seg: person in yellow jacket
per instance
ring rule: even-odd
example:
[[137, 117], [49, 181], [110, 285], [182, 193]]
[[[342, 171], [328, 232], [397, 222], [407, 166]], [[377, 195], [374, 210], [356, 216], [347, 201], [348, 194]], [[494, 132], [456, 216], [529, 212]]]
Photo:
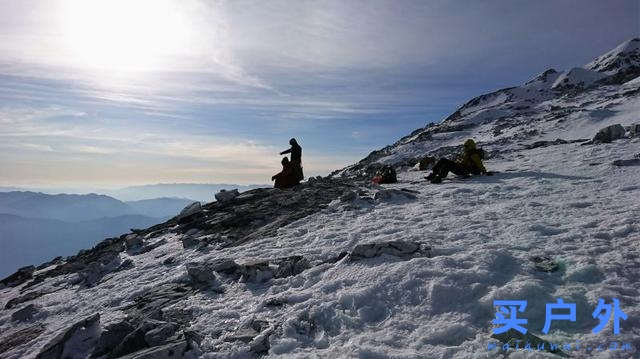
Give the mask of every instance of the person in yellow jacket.
[[468, 177], [471, 175], [490, 174], [486, 169], [482, 161], [484, 150], [477, 149], [475, 141], [468, 139], [464, 144], [464, 149], [462, 155], [456, 162], [445, 158], [440, 159], [434, 166], [431, 174], [425, 178], [429, 180], [432, 183], [441, 183], [443, 178], [447, 176], [450, 171], [459, 176]]

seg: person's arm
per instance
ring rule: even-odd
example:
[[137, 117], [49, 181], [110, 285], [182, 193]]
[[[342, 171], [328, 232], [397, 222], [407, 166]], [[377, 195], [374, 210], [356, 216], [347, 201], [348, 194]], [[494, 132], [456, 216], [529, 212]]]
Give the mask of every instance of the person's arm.
[[290, 149], [280, 152], [280, 155], [282, 155], [286, 154], [291, 153], [292, 149], [290, 147]]
[[478, 155], [474, 153], [474, 154], [471, 155], [471, 159], [476, 167], [477, 168], [483, 173], [487, 173], [486, 169], [483, 164], [482, 161]]

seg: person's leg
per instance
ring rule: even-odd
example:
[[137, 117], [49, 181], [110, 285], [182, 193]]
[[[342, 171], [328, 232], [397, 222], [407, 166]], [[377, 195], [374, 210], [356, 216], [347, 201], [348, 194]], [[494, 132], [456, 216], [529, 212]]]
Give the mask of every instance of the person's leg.
[[470, 176], [470, 172], [467, 168], [456, 162], [451, 161], [453, 162], [450, 168], [450, 172], [451, 172], [458, 176], [464, 177], [468, 177]]
[[429, 180], [433, 180], [434, 178], [438, 176], [444, 165], [442, 161], [446, 159], [441, 159], [437, 161], [432, 168], [432, 171], [428, 176], [424, 177]]
[[[438, 163], [434, 168], [434, 172], [438, 177], [442, 178], [446, 178], [449, 172], [454, 172], [455, 174], [458, 169], [458, 164], [455, 162], [451, 160], [444, 158], [438, 161]], [[436, 171], [436, 167], [437, 165], [437, 169]]]

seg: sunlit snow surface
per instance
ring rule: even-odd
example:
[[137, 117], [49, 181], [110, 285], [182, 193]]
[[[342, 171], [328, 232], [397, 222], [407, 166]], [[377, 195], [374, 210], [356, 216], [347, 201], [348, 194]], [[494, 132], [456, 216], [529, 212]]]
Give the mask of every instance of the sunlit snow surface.
[[[558, 325], [545, 339], [587, 343], [629, 342], [640, 347], [640, 247], [640, 200], [640, 167], [613, 167], [611, 161], [640, 153], [640, 139], [593, 146], [570, 144], [517, 152], [500, 161], [487, 161], [487, 167], [500, 172], [494, 176], [462, 180], [455, 178], [440, 185], [427, 184], [421, 172], [401, 172], [399, 184], [385, 186], [419, 191], [418, 200], [370, 204], [362, 202], [360, 208], [348, 209], [349, 204], [335, 202], [325, 210], [281, 229], [277, 236], [204, 255], [192, 249], [184, 250], [176, 235], [167, 235], [168, 243], [147, 253], [130, 257], [136, 268], [109, 275], [108, 280], [93, 288], [82, 289], [66, 284], [68, 278], [60, 277], [43, 283], [42, 287], [67, 287], [36, 301], [46, 310], [46, 332], [32, 345], [2, 354], [6, 358], [33, 357], [57, 332], [94, 313], [101, 312], [103, 326], [124, 316], [120, 309], [144, 291], [161, 283], [186, 280], [184, 265], [164, 266], [161, 254], [176, 255], [178, 264], [206, 256], [242, 259], [271, 258], [300, 254], [313, 259], [327, 259], [360, 243], [401, 239], [423, 242], [433, 246], [433, 257], [401, 261], [391, 255], [354, 263], [345, 261], [317, 266], [297, 276], [256, 284], [239, 283], [227, 286], [225, 295], [203, 292], [188, 298], [185, 308], [194, 310], [193, 328], [207, 334], [254, 318], [284, 324], [283, 336], [272, 337], [270, 355], [345, 357], [492, 357], [486, 350], [494, 316], [493, 299], [527, 299], [530, 330], [539, 335], [544, 322], [544, 304], [561, 298], [578, 304], [578, 322]], [[623, 322], [620, 336], [613, 337], [611, 324], [596, 336], [589, 332], [598, 323], [590, 317], [598, 298], [618, 298], [629, 319]], [[202, 344], [202, 352], [215, 351], [222, 357], [249, 349], [209, 335]], [[564, 264], [562, 270], [553, 274], [535, 271], [529, 258], [534, 255], [548, 255]], [[312, 318], [317, 326], [312, 338], [297, 332], [298, 318]], [[10, 322], [11, 309], [0, 311], [2, 332], [21, 328]], [[275, 309], [264, 306], [266, 298], [286, 298], [289, 304]], [[628, 357], [631, 353], [601, 352], [600, 357]], [[2, 299], [12, 297], [11, 289], [1, 291]], [[526, 356], [522, 352], [511, 357]]]

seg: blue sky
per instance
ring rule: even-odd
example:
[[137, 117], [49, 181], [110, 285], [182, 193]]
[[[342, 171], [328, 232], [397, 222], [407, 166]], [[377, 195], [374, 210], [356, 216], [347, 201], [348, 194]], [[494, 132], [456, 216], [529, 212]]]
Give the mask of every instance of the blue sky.
[[164, 182], [201, 182], [265, 183], [278, 170], [281, 152], [290, 137], [298, 138], [304, 149], [303, 163], [307, 175], [324, 174], [354, 162], [429, 122], [440, 121], [472, 97], [500, 88], [517, 85], [550, 67], [560, 70], [582, 65], [624, 41], [640, 34], [640, 10], [636, 1], [272, 1], [129, 0], [0, 0], [0, 165], [0, 185], [87, 187], [104, 187]]

